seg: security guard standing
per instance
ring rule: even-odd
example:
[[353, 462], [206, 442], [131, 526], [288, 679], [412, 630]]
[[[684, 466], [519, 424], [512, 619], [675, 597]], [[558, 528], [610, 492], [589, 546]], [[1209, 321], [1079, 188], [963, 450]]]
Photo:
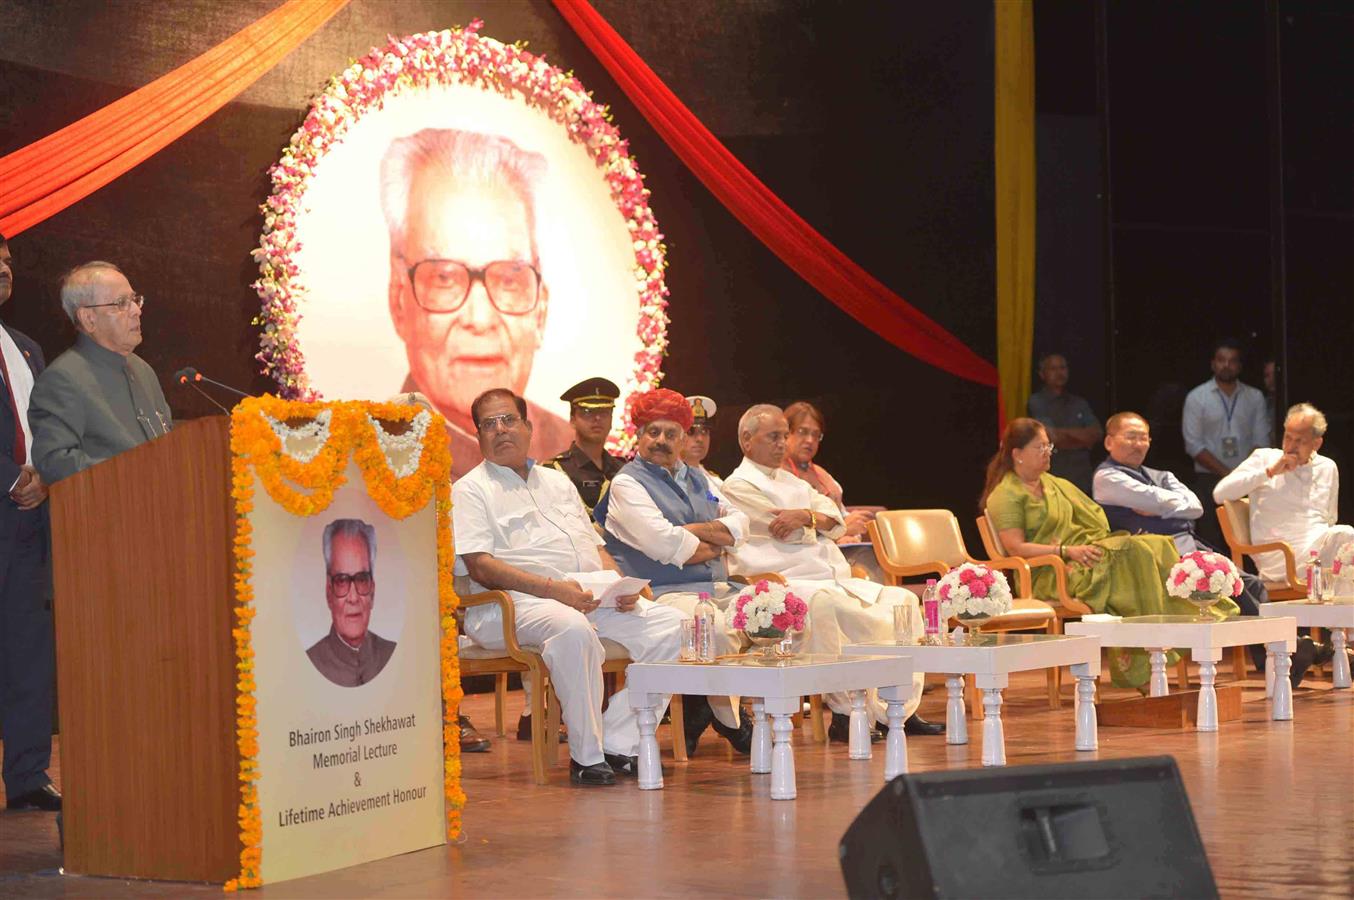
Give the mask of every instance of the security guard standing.
[[609, 453], [605, 450], [605, 441], [612, 428], [614, 408], [621, 391], [614, 383], [604, 378], [596, 377], [584, 380], [565, 391], [559, 399], [570, 404], [570, 423], [575, 433], [575, 440], [568, 449], [545, 463], [567, 475], [576, 487], [589, 514], [607, 491], [611, 479], [627, 461]]

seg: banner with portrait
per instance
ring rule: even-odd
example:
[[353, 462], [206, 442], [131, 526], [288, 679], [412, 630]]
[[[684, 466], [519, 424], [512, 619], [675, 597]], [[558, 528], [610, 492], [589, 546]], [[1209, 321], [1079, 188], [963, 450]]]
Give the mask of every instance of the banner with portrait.
[[360, 403], [312, 404], [263, 398], [242, 403], [232, 416], [233, 489], [237, 510], [237, 650], [241, 670], [240, 711], [243, 855], [239, 887], [300, 877], [444, 843], [459, 824], [458, 742], [443, 740], [459, 696], [451, 586], [447, 447], [439, 418], [419, 407]]
[[603, 376], [622, 386], [621, 414], [612, 435], [613, 446], [626, 447], [632, 438], [624, 400], [657, 384], [666, 343], [664, 252], [641, 177], [607, 114], [574, 78], [521, 49], [479, 36], [476, 22], [467, 29], [409, 36], [370, 53], [329, 84], [273, 172], [274, 191], [266, 207], [259, 287], [266, 323], [261, 359], [286, 393], [372, 398], [409, 390], [423, 393], [448, 422], [456, 475], [480, 461], [470, 410], [472, 399], [489, 388], [508, 387], [528, 400], [533, 427], [532, 456], [543, 459], [569, 446], [568, 405], [557, 399], [568, 387], [588, 377]]

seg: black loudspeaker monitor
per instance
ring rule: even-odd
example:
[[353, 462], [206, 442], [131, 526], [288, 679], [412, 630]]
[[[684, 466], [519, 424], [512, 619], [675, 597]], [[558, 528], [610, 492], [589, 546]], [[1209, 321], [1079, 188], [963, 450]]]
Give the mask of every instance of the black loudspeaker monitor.
[[851, 898], [1215, 898], [1219, 895], [1174, 758], [1166, 756], [1066, 764], [939, 772], [900, 776], [889, 783], [862, 811], [841, 839], [839, 855], [848, 893]]

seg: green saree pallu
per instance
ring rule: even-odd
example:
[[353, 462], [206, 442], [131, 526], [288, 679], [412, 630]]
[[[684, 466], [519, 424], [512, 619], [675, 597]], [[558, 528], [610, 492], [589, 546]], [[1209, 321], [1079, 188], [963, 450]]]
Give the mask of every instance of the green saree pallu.
[[[1008, 473], [992, 492], [986, 505], [996, 531], [1020, 528], [1029, 542], [1052, 545], [1094, 545], [1105, 551], [1101, 560], [1092, 567], [1067, 564], [1067, 592], [1097, 612], [1127, 617], [1146, 615], [1197, 615], [1196, 606], [1166, 593], [1166, 578], [1179, 556], [1172, 538], [1161, 535], [1130, 535], [1124, 532], [1110, 532], [1103, 509], [1070, 482], [1045, 473], [1041, 477], [1044, 498], [1035, 498], [1014, 473]], [[1114, 685], [1139, 687], [1149, 682], [1150, 668], [1146, 650], [1111, 647], [1109, 657]], [[1051, 565], [1033, 569], [1033, 593], [1037, 598], [1057, 601], [1056, 575]], [[1211, 609], [1219, 619], [1240, 613], [1234, 601], [1224, 600]], [[1180, 658], [1173, 650], [1168, 656], [1169, 665]]]

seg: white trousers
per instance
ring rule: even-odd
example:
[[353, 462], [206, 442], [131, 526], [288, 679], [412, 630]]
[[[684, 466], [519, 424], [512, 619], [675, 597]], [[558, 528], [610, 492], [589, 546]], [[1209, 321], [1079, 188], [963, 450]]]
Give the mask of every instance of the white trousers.
[[[642, 599], [633, 613], [601, 608], [587, 615], [554, 600], [533, 597], [513, 592], [516, 615], [516, 639], [522, 645], [540, 649], [561, 707], [562, 718], [569, 731], [570, 757], [584, 767], [603, 761], [604, 753], [632, 756], [638, 755], [639, 737], [636, 716], [628, 700], [628, 687], [612, 695], [606, 713], [602, 713], [603, 694], [602, 665], [606, 655], [600, 639], [605, 638], [624, 646], [634, 662], [668, 661], [678, 659], [682, 616], [678, 611]], [[505, 647], [501, 620], [496, 617], [467, 617], [466, 632], [474, 642], [487, 649], [500, 650]], [[661, 717], [668, 701], [666, 696], [657, 714]]]
[[[741, 651], [743, 642], [741, 632], [731, 627], [728, 622], [732, 615], [725, 613], [737, 593], [729, 589], [711, 597], [711, 601], [716, 607], [714, 635], [714, 651], [717, 656], [735, 654]], [[707, 699], [717, 719], [725, 726], [736, 729], [739, 725], [740, 698], [736, 696], [728, 697], [709, 696]], [[657, 596], [657, 602], [680, 612], [684, 619], [693, 619], [696, 605], [699, 601], [699, 594], [695, 592], [673, 592]]]
[[[898, 606], [907, 607], [912, 621], [912, 634], [920, 634], [925, 630], [918, 599], [912, 592], [902, 588], [885, 586], [874, 604], [867, 604], [839, 587], [817, 589], [809, 598], [809, 612], [806, 628], [799, 642], [800, 649], [806, 653], [840, 655], [844, 645], [872, 641], [890, 641], [894, 640], [893, 609]], [[866, 710], [877, 722], [887, 724], [886, 704], [879, 699], [874, 689], [867, 692]], [[825, 695], [824, 700], [834, 713], [849, 714], [851, 709], [849, 695], [840, 692]], [[919, 706], [924, 679], [923, 673], [915, 672], [913, 676], [913, 693], [905, 707], [905, 716], [911, 716]]]
[[[1310, 552], [1315, 550], [1318, 554], [1322, 567], [1328, 569], [1332, 567], [1335, 555], [1346, 542], [1354, 541], [1354, 526], [1337, 524], [1307, 534], [1308, 545], [1304, 547], [1293, 544], [1298, 581], [1305, 583], [1306, 567]], [[1255, 560], [1262, 579], [1271, 582], [1286, 582], [1287, 574], [1282, 554], [1275, 552], [1256, 554]]]

